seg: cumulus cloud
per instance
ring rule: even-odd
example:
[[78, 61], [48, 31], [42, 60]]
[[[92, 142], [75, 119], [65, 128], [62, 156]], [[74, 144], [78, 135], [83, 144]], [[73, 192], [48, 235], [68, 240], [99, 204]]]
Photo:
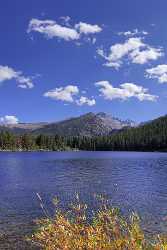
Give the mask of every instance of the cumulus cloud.
[[99, 90], [101, 94], [105, 99], [110, 100], [119, 99], [124, 101], [130, 98], [134, 97], [141, 101], [147, 100], [148, 101], [157, 101], [155, 100], [159, 97], [158, 96], [149, 94], [147, 89], [133, 83], [124, 83], [119, 86], [121, 87], [116, 88], [112, 86], [112, 84], [107, 81], [101, 81], [96, 83], [95, 82], [95, 86], [99, 87]]
[[[61, 101], [69, 103], [73, 103], [79, 106], [88, 105], [88, 106], [92, 106], [96, 104], [96, 102], [94, 98], [90, 99], [88, 97], [84, 96], [79, 96], [79, 92], [80, 92], [78, 87], [74, 85], [67, 85], [66, 87], [62, 87], [56, 88], [45, 93], [44, 92], [44, 97], [46, 97], [50, 98], [54, 100]], [[83, 94], [83, 91], [82, 92]], [[85, 95], [85, 92], [84, 93]]]
[[82, 22], [79, 23], [75, 25], [76, 30], [78, 30], [80, 34], [87, 34], [85, 35], [89, 34], [93, 34], [98, 33], [102, 31], [102, 28], [97, 25], [93, 25]]
[[142, 38], [140, 37], [132, 37], [134, 38], [130, 38], [123, 43], [119, 43], [111, 46], [108, 54], [105, 52], [103, 48], [99, 48], [97, 51], [98, 54], [106, 60], [105, 66], [110, 67], [114, 67], [112, 68], [118, 69], [120, 68], [124, 61], [124, 59], [128, 59], [131, 63], [140, 64], [144, 64], [150, 61], [151, 60], [155, 60], [164, 55], [162, 48], [156, 48], [152, 47], [147, 44], [144, 43]]
[[6, 81], [7, 80], [11, 80], [12, 78], [16, 78], [18, 76], [18, 72], [14, 71], [13, 69], [8, 67], [9, 66], [1, 66], [0, 64], [0, 82]]
[[75, 24], [72, 28], [69, 24], [70, 17], [63, 17], [64, 22], [64, 26], [60, 24], [59, 25], [56, 21], [50, 20], [46, 20], [32, 19], [29, 23], [28, 29], [27, 32], [29, 33], [33, 31], [36, 32], [38, 32], [44, 35], [48, 38], [58, 38], [63, 39], [66, 41], [76, 41], [80, 39], [82, 34], [86, 35], [98, 33], [102, 31], [102, 29], [97, 25], [93, 25], [81, 22], [77, 24]]
[[21, 71], [16, 71], [13, 69], [7, 66], [4, 66], [0, 65], [0, 83], [4, 82], [5, 81], [15, 79], [16, 82], [18, 87], [27, 89], [28, 88], [33, 88], [34, 86], [34, 85], [30, 77], [25, 77]]
[[156, 60], [164, 54], [162, 53], [161, 49], [157, 49], [149, 46], [145, 50], [141, 51], [138, 49], [133, 51], [130, 56], [133, 63], [138, 64], [144, 64], [151, 60]]
[[78, 40], [80, 36], [76, 30], [75, 29], [64, 26], [58, 24], [54, 21], [50, 20], [44, 20], [32, 19], [29, 24], [28, 31], [28, 33], [32, 31], [38, 32], [43, 34], [48, 38], [52, 38], [57, 37], [63, 39], [67, 41], [74, 40]]
[[122, 32], [118, 32], [118, 35], [122, 35], [126, 37], [131, 37], [135, 36], [144, 35], [145, 36], [149, 34], [148, 32], [143, 30], [141, 31], [137, 30], [139, 29], [135, 29], [131, 31], [130, 30], [128, 31]]
[[76, 100], [77, 105], [82, 106], [83, 105], [94, 106], [96, 104], [96, 100], [93, 98], [94, 99], [90, 99], [84, 96], [81, 96], [79, 100]]
[[18, 124], [19, 120], [16, 116], [11, 115], [7, 115], [3, 117], [0, 117], [0, 124], [2, 125], [13, 124], [11, 125]]
[[69, 102], [74, 102], [73, 96], [77, 95], [79, 92], [79, 90], [77, 86], [71, 85], [69, 85], [65, 87], [56, 88], [45, 93], [44, 94], [45, 97], [48, 97], [55, 100], [59, 100]]
[[163, 65], [159, 65], [157, 66], [146, 70], [146, 77], [147, 77], [151, 79], [158, 79], [158, 82], [161, 83], [167, 83], [167, 65], [165, 64], [161, 64]]

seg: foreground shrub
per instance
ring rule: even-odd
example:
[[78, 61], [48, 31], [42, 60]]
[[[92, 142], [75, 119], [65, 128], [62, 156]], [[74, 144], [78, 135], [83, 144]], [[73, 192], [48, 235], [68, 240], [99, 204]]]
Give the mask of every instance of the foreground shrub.
[[[52, 218], [49, 217], [47, 211], [42, 204], [42, 200], [38, 194], [43, 210], [47, 216], [47, 218], [38, 221], [37, 224], [39, 228], [37, 232], [32, 236], [31, 240], [41, 248], [47, 250], [96, 250], [160, 250], [167, 250], [167, 238], [158, 236], [151, 241], [146, 239], [144, 233], [141, 228], [139, 217], [133, 213], [127, 220], [120, 214], [119, 210], [108, 205], [102, 201], [102, 203], [98, 211], [94, 215], [91, 221], [87, 218], [87, 205], [80, 203], [78, 196], [76, 202], [72, 205], [68, 211], [64, 212], [60, 209], [56, 208], [55, 216]], [[58, 202], [56, 199], [54, 202], [57, 207]]]

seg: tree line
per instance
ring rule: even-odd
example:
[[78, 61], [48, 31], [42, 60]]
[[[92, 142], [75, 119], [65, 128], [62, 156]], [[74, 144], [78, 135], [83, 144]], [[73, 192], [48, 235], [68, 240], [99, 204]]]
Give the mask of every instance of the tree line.
[[54, 135], [56, 136], [51, 136], [41, 135], [35, 136], [30, 134], [16, 135], [8, 131], [1, 131], [0, 134], [0, 148], [1, 152], [3, 150], [23, 151], [38, 150], [45, 150], [54, 151], [63, 150], [67, 150], [67, 143], [66, 139], [60, 136]]

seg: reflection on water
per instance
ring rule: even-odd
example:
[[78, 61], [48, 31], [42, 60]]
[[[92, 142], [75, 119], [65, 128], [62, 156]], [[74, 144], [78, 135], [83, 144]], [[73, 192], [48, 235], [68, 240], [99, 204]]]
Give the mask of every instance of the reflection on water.
[[0, 153], [0, 232], [13, 232], [17, 229], [17, 234], [29, 231], [31, 227], [27, 227], [32, 220], [42, 215], [36, 195], [38, 191], [43, 198], [47, 206], [52, 210], [51, 200], [55, 195], [61, 198], [62, 204], [65, 207], [67, 203], [73, 199], [75, 192], [80, 193], [81, 199], [89, 204], [94, 209], [96, 205], [93, 199], [93, 194], [106, 194], [113, 204], [121, 207], [122, 211], [126, 213], [133, 210], [137, 211], [142, 218], [144, 228], [150, 232], [158, 232], [167, 231], [166, 223], [164, 219], [167, 214], [167, 154], [159, 153], [102, 152], [48, 152], [46, 153], [42, 152], [40, 153]]

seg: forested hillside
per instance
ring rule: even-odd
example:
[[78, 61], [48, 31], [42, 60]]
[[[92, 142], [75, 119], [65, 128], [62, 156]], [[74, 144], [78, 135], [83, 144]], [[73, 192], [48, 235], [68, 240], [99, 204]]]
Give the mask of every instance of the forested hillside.
[[144, 125], [140, 126], [136, 128], [132, 128], [126, 129], [123, 131], [116, 133], [109, 137], [97, 138], [95, 143], [96, 145], [96, 150], [103, 150], [101, 149], [110, 150], [140, 150], [144, 151], [163, 150], [167, 150], [167, 116], [164, 116], [159, 118]]

